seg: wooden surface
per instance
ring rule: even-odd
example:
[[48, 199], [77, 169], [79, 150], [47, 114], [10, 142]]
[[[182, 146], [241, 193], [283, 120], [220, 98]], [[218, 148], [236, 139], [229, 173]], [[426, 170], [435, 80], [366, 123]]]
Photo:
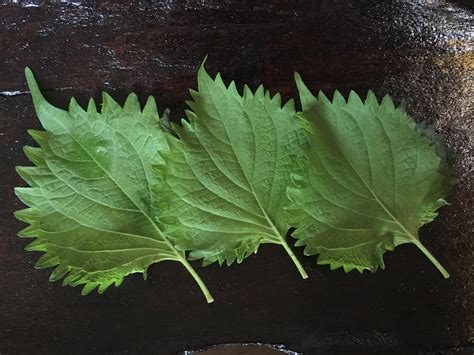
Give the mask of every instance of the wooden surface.
[[[469, 158], [472, 154], [473, 82], [473, 17], [470, 11], [434, 1], [263, 1], [242, 0], [134, 1], [75, 1], [65, 4], [31, 0], [0, 6], [0, 175], [2, 179], [0, 201], [0, 354], [173, 354], [221, 343], [258, 342], [284, 345], [289, 349], [307, 354], [405, 354], [418, 353], [445, 354], [474, 352], [473, 283], [473, 189]], [[458, 179], [448, 206], [441, 209], [439, 218], [420, 232], [424, 243], [453, 276], [446, 281], [414, 246], [404, 245], [385, 255], [387, 269], [373, 274], [344, 273], [316, 265], [314, 258], [300, 256], [311, 278], [303, 281], [281, 249], [275, 246], [263, 246], [257, 255], [228, 270], [214, 265], [198, 270], [217, 300], [208, 306], [186, 271], [174, 262], [151, 266], [147, 282], [136, 276], [128, 277], [122, 286], [103, 295], [79, 296], [79, 290], [47, 282], [50, 271], [32, 269], [38, 254], [23, 251], [26, 242], [14, 236], [24, 226], [12, 216], [12, 212], [23, 207], [13, 194], [13, 187], [24, 185], [13, 167], [28, 164], [21, 147], [32, 142], [25, 129], [40, 129], [22, 73], [27, 64], [34, 70], [48, 99], [63, 108], [73, 95], [84, 105], [89, 95], [98, 99], [100, 91], [107, 90], [120, 101], [133, 89], [143, 101], [148, 94], [154, 94], [161, 109], [171, 107], [173, 119], [181, 117], [190, 86], [195, 88], [195, 71], [206, 54], [210, 73], [220, 71], [227, 82], [247, 83], [254, 88], [261, 83], [288, 98], [295, 95], [293, 71], [298, 70], [312, 89], [322, 89], [329, 93], [338, 88], [346, 95], [351, 88], [363, 95], [369, 87], [379, 96], [390, 94], [398, 101], [405, 99], [408, 112], [419, 121], [426, 121], [442, 133], [453, 157], [453, 175]]]

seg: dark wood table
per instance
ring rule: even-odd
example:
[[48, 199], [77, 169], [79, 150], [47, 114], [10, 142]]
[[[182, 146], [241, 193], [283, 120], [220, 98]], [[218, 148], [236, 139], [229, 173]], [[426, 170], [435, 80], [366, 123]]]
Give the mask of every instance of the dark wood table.
[[[471, 10], [437, 1], [382, 1], [374, 0], [308, 1], [200, 0], [176, 1], [17, 1], [6, 1], [0, 8], [0, 175], [2, 180], [0, 200], [0, 354], [173, 354], [217, 344], [246, 342], [280, 344], [305, 354], [403, 354], [420, 353], [441, 354], [474, 353], [473, 217], [472, 140], [473, 128], [474, 22]], [[24, 225], [13, 217], [12, 212], [23, 207], [13, 193], [13, 187], [25, 185], [13, 168], [28, 163], [21, 146], [33, 143], [25, 131], [30, 128], [40, 129], [23, 76], [24, 66], [30, 66], [35, 72], [48, 100], [63, 108], [74, 95], [82, 105], [105, 89], [122, 102], [129, 91], [135, 91], [143, 101], [149, 93], [155, 96], [161, 109], [171, 108], [173, 120], [182, 116], [189, 89], [196, 86], [196, 69], [207, 53], [210, 73], [221, 72], [225, 80], [255, 87], [261, 83], [286, 99], [296, 95], [292, 72], [297, 69], [310, 87], [331, 93], [336, 88], [346, 95], [351, 88], [362, 94], [372, 88], [379, 97], [389, 93], [398, 103], [404, 98], [409, 114], [435, 127], [443, 135], [453, 158], [453, 174], [458, 180], [447, 207], [442, 208], [436, 221], [422, 229], [421, 238], [452, 275], [446, 281], [414, 246], [402, 246], [385, 256], [387, 269], [373, 274], [344, 273], [316, 265], [315, 258], [305, 257], [297, 250], [311, 278], [302, 280], [280, 247], [263, 245], [257, 255], [228, 270], [214, 265], [199, 270], [217, 300], [209, 306], [183, 268], [173, 262], [151, 266], [147, 282], [139, 276], [129, 276], [120, 288], [81, 298], [79, 290], [47, 282], [50, 271], [32, 269], [39, 254], [22, 251], [27, 242], [15, 236]]]

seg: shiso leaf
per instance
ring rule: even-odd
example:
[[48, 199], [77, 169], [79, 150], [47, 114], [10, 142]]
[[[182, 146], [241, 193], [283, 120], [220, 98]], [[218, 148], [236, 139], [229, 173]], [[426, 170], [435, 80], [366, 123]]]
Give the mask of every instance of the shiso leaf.
[[433, 141], [421, 131], [404, 110], [395, 107], [388, 95], [380, 103], [371, 91], [363, 102], [355, 92], [351, 92], [347, 101], [337, 90], [331, 102], [321, 91], [316, 99], [296, 73], [295, 78], [299, 91], [303, 109], [301, 116], [306, 122], [307, 134], [310, 147], [306, 151], [306, 159], [302, 161], [303, 173], [295, 177], [293, 186], [287, 189], [291, 202], [288, 208], [291, 224], [297, 228], [293, 235], [297, 239], [296, 246], [304, 246], [305, 255], [318, 255], [317, 263], [329, 265], [331, 269], [342, 268], [347, 272], [353, 269], [374, 271], [384, 267], [383, 254], [401, 244], [410, 243], [415, 244], [447, 279], [449, 274], [419, 240], [418, 231], [421, 226], [432, 221], [437, 215], [436, 210], [447, 203], [444, 198], [447, 177], [442, 174], [442, 160]]
[[285, 222], [285, 212], [283, 208], [287, 203], [286, 187], [290, 184], [290, 173], [298, 168], [297, 160], [301, 145], [305, 142], [304, 133], [296, 117], [292, 99], [282, 106], [280, 95], [271, 96], [261, 85], [254, 93], [246, 85], [241, 96], [233, 82], [227, 87], [219, 74], [212, 79], [202, 64], [198, 74], [198, 91], [191, 91], [192, 101], [188, 101], [187, 121], [182, 119], [182, 127], [173, 126], [179, 137], [167, 136], [171, 151], [162, 154], [166, 166], [156, 169], [164, 175], [163, 184], [158, 186], [157, 193], [165, 199], [169, 207], [163, 213], [162, 220], [166, 224], [166, 231], [181, 250], [190, 251], [190, 259], [201, 259], [204, 265], [216, 262], [229, 265], [242, 262], [244, 258], [256, 252], [261, 244], [270, 243], [282, 246], [296, 265], [302, 277], [306, 278], [307, 274], [286, 242], [288, 226]]
[[140, 272], [145, 276], [148, 268], [151, 264], [167, 260], [179, 262], [189, 271], [201, 288], [208, 302], [213, 300], [205, 285], [187, 261], [183, 252], [176, 249], [170, 240], [163, 232], [157, 220], [159, 214], [154, 202], [156, 197], [150, 190], [160, 181], [152, 169], [152, 164], [162, 163], [159, 153], [168, 150], [165, 133], [159, 126], [157, 107], [151, 96], [142, 112], [136, 94], [130, 94], [122, 108], [110, 95], [104, 93], [101, 112], [97, 111], [94, 101], [90, 100], [86, 111], [72, 98], [68, 111], [54, 107], [45, 100], [30, 69], [26, 68], [25, 73], [38, 117], [45, 131], [28, 131], [38, 144], [39, 148], [25, 147], [25, 152], [35, 166], [17, 167], [17, 171], [30, 186], [15, 188], [16, 195], [29, 207], [14, 213], [17, 218], [30, 225], [18, 234], [27, 238], [35, 238], [25, 249], [44, 253], [36, 264], [37, 268], [55, 267], [50, 278], [51, 282], [63, 279], [63, 285], [83, 286], [82, 294], [87, 294], [97, 289], [100, 294], [112, 285], [119, 286], [127, 275]]

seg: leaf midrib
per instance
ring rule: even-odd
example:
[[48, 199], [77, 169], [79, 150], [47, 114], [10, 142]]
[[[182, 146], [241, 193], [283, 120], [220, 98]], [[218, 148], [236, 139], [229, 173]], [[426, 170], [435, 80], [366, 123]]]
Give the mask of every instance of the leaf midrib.
[[[152, 195], [151, 186], [149, 178], [148, 172], [145, 168], [145, 166], [141, 155], [138, 151], [134, 144], [123, 134], [113, 127], [108, 124], [107, 124], [116, 134], [120, 135], [129, 142], [133, 149], [137, 155], [141, 165], [147, 184], [149, 197], [150, 205], [150, 216], [152, 212]], [[148, 136], [145, 141], [144, 146], [150, 137]], [[115, 144], [115, 140], [113, 140], [114, 142]]]
[[[351, 168], [357, 176], [374, 198], [376, 202], [380, 205], [387, 214], [402, 230], [406, 236], [410, 238], [412, 242], [418, 241], [418, 238], [413, 235], [390, 211], [385, 205], [379, 198], [377, 194], [372, 190], [352, 164], [351, 160], [349, 159], [340, 145], [339, 140], [339, 136], [338, 139], [335, 139], [336, 145], [344, 158], [348, 163]], [[359, 128], [360, 128], [359, 124], [353, 116], [349, 114], [348, 116], [352, 118]], [[367, 151], [368, 149], [367, 142], [364, 139], [366, 146]], [[337, 115], [333, 108], [330, 106], [331, 110]], [[371, 165], [371, 161], [369, 159], [369, 165]]]
[[[81, 148], [96, 164], [110, 179], [124, 194], [137, 208], [145, 217], [148, 221], [153, 227], [157, 234], [161, 239], [165, 241], [170, 250], [176, 255], [176, 260], [184, 264], [185, 260], [183, 256], [174, 248], [166, 237], [157, 226], [151, 218], [128, 194], [125, 189], [123, 189], [107, 170], [98, 162], [80, 142], [60, 120], [56, 120], [69, 134], [70, 136]], [[108, 127], [112, 128], [108, 123], [104, 121], [104, 122]], [[149, 183], [148, 179], [146, 183]], [[129, 141], [130, 145], [132, 143]]]
[[[252, 184], [249, 179], [237, 154], [235, 150], [231, 139], [230, 138], [225, 122], [222, 119], [223, 127], [225, 132], [234, 156], [238, 163], [241, 168], [243, 175], [251, 191], [253, 196], [259, 207], [264, 217], [272, 230], [275, 234], [277, 238], [276, 240], [273, 239], [269, 241], [276, 244], [286, 245], [284, 238], [280, 233], [269, 217], [262, 205], [254, 189]], [[214, 105], [217, 109], [222, 118], [226, 116], [221, 114], [220, 105], [216, 105], [216, 103], [213, 95], [209, 95]], [[252, 133], [254, 136], [254, 142], [255, 140], [255, 133], [252, 125]]]

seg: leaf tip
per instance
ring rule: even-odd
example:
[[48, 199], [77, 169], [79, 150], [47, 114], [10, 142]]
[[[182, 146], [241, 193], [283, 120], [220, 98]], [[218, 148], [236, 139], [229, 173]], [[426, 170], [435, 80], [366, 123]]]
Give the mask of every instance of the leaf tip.
[[26, 66], [24, 72], [25, 73], [25, 77], [32, 77], [33, 75], [33, 73], [30, 67], [28, 66]]
[[200, 65], [198, 72], [198, 79], [200, 79], [204, 77], [208, 77], [208, 74], [206, 70], [205, 65], [207, 61], [208, 57], [207, 53]]
[[33, 98], [33, 101], [36, 107], [41, 101], [45, 101], [45, 100], [41, 92], [33, 72], [29, 67], [25, 67], [25, 76], [27, 83], [28, 87]]
[[295, 71], [294, 74], [294, 79], [296, 83], [301, 82], [302, 82], [302, 79], [300, 74], [298, 73], [300, 72]]

